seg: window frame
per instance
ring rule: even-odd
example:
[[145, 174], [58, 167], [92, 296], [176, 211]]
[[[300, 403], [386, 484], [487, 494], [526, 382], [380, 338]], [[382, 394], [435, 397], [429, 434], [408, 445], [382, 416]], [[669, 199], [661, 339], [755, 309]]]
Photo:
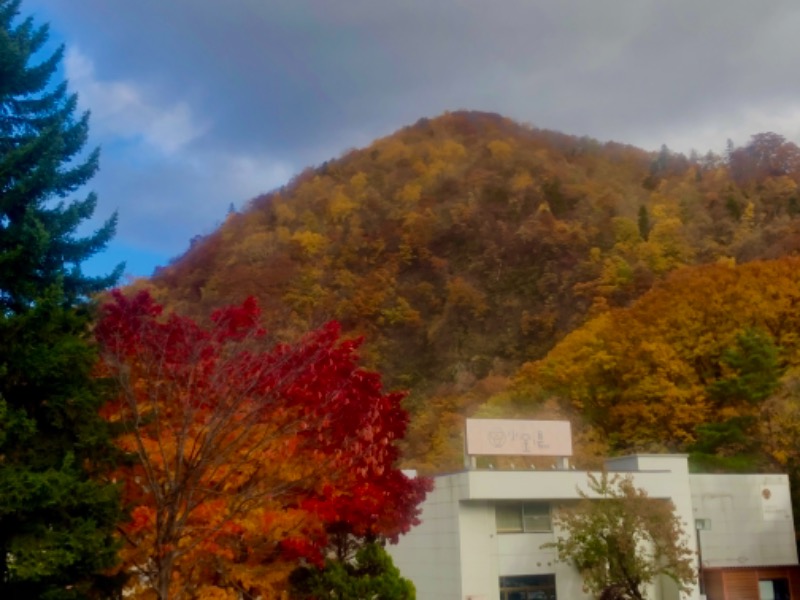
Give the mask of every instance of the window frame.
[[[553, 532], [552, 523], [552, 508], [551, 503], [543, 501], [514, 501], [510, 502], [496, 502], [495, 507], [495, 525], [497, 534], [534, 533], [549, 533]], [[512, 512], [516, 513], [518, 525], [508, 526]], [[501, 512], [505, 513], [501, 518]]]

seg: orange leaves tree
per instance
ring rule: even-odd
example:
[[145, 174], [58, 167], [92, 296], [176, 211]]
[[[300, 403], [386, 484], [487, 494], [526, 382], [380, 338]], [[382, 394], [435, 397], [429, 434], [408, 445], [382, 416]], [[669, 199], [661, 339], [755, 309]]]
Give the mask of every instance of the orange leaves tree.
[[342, 341], [337, 324], [329, 324], [293, 344], [269, 345], [255, 300], [214, 312], [208, 327], [178, 315], [162, 315], [163, 309], [145, 291], [129, 299], [117, 291], [105, 306], [95, 332], [102, 349], [103, 373], [116, 383], [117, 399], [106, 407], [106, 417], [119, 428], [118, 445], [130, 459], [118, 472], [131, 518], [120, 527], [125, 542], [123, 561], [130, 577], [129, 594], [141, 597], [165, 598], [274, 596], [300, 557], [320, 564], [335, 538], [395, 538], [414, 523], [428, 484], [426, 480], [410, 479], [394, 467], [399, 455], [395, 444], [404, 434], [408, 417], [400, 405], [401, 394], [383, 392], [379, 375], [358, 368], [357, 341]]

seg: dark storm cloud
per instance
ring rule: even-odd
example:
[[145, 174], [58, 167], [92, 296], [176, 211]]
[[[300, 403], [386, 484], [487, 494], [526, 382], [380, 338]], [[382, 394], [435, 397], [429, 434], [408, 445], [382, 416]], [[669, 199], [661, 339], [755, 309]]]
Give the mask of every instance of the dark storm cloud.
[[[39, 12], [79, 55], [89, 65], [79, 93], [98, 102], [120, 104], [117, 113], [95, 106], [98, 136], [133, 136], [120, 125], [128, 112], [133, 126], [148, 130], [138, 137], [160, 153], [159, 168], [145, 173], [141, 186], [176, 217], [188, 202], [210, 206], [193, 213], [188, 226], [209, 227], [221, 206], [247, 199], [224, 193], [255, 195], [258, 185], [277, 185], [277, 176], [318, 162], [420, 118], [459, 108], [491, 110], [543, 127], [657, 148], [663, 141], [680, 150], [721, 150], [728, 136], [743, 144], [749, 134], [771, 127], [792, 138], [800, 136], [800, 85], [793, 75], [800, 53], [800, 8], [790, 0], [756, 4], [747, 0], [659, 1], [416, 0], [397, 2], [366, 0], [26, 0], [25, 9]], [[251, 186], [235, 184], [231, 163], [263, 164], [264, 178], [248, 170]], [[136, 170], [125, 171], [127, 157], [121, 152], [113, 166], [115, 179], [135, 182]], [[190, 176], [218, 172], [212, 194]], [[142, 207], [134, 223], [147, 219]]]

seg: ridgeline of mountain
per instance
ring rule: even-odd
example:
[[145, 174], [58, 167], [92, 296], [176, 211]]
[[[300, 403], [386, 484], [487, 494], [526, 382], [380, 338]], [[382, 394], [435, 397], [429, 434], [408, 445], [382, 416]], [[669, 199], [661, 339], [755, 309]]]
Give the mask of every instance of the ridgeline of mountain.
[[544, 357], [558, 341], [593, 317], [630, 304], [678, 267], [722, 261], [733, 263], [784, 256], [800, 248], [798, 181], [800, 177], [800, 150], [776, 134], [758, 134], [743, 148], [730, 147], [726, 156], [686, 157], [663, 148], [659, 153], [520, 125], [495, 114], [456, 112], [425, 120], [297, 176], [287, 186], [253, 200], [244, 212], [230, 214], [219, 230], [196, 240], [185, 254], [144, 283], [168, 306], [197, 317], [252, 294], [258, 298], [276, 335], [289, 339], [329, 319], [338, 319], [349, 333], [366, 336], [362, 354], [369, 366], [379, 369], [390, 387], [408, 389], [412, 424], [407, 451], [410, 463], [427, 471], [454, 467], [459, 456], [459, 420], [507, 388], [521, 364]]

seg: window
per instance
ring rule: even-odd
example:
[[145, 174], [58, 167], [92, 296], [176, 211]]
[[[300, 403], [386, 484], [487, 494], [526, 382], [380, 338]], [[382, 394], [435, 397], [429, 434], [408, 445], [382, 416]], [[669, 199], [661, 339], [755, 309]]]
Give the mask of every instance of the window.
[[500, 577], [500, 600], [556, 600], [555, 575], [551, 574], [545, 575], [536, 575], [510, 576]]
[[759, 580], [759, 592], [760, 600], [790, 600], [791, 597], [787, 578], [777, 578], [779, 579]]
[[547, 532], [552, 530], [549, 504], [541, 502], [528, 502], [524, 503], [496, 503], [496, 527], [498, 533]]

